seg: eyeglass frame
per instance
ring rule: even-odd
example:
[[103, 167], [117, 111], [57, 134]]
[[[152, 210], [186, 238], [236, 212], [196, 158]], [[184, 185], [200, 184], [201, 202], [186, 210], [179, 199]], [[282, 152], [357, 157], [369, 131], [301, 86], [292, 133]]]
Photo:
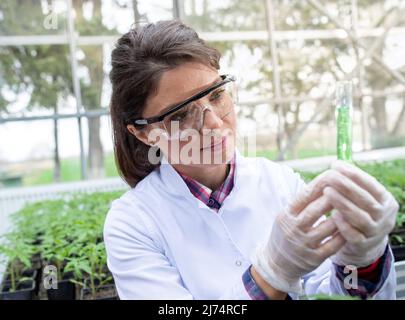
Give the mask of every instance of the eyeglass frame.
[[165, 117], [181, 109], [190, 103], [200, 99], [220, 87], [228, 83], [236, 81], [235, 76], [227, 74], [225, 75], [220, 75], [222, 81], [221, 81], [202, 91], [196, 94], [182, 102], [174, 106], [167, 111], [160, 115], [147, 118], [140, 118], [132, 120], [132, 124], [135, 126], [142, 126], [154, 123], [163, 121]]

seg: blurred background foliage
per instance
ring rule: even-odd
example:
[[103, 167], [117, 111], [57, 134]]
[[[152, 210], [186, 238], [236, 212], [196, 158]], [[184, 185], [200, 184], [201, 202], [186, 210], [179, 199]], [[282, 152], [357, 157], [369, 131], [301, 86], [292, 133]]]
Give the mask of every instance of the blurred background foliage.
[[[320, 11], [312, 1], [284, 0], [230, 0], [224, 1], [202, 0], [161, 1], [131, 0], [71, 0], [75, 28], [79, 41], [73, 56], [77, 61], [82, 111], [107, 110], [110, 86], [108, 80], [109, 56], [116, 38], [128, 30], [135, 20], [141, 23], [173, 18], [178, 16], [223, 53], [222, 70], [237, 75], [239, 88], [240, 104], [237, 108], [241, 135], [255, 135], [257, 153], [273, 159], [290, 159], [335, 154], [333, 92], [336, 81], [348, 77], [354, 81], [356, 94], [366, 94], [355, 98], [354, 131], [354, 147], [356, 151], [405, 145], [405, 84], [397, 78], [405, 79], [405, 65], [402, 56], [405, 49], [404, 36], [398, 30], [405, 27], [405, 9], [401, 1], [387, 0], [375, 1], [359, 0], [321, 1], [324, 11]], [[52, 42], [49, 37], [69, 36], [67, 0], [2, 0], [0, 4], [0, 42], [11, 37], [47, 36], [48, 40], [39, 44], [12, 44], [0, 45], [0, 114], [2, 118], [75, 113], [75, 96], [71, 63], [72, 55], [68, 43]], [[68, 168], [80, 166], [78, 151], [66, 151], [68, 144], [80, 145], [66, 131], [71, 125], [61, 126], [62, 121], [53, 119], [45, 122], [49, 133], [38, 139], [34, 133], [25, 139], [32, 148], [17, 161], [5, 148], [0, 151], [0, 171], [20, 174], [25, 185], [80, 179], [80, 173]], [[100, 116], [87, 118], [82, 124], [86, 128], [85, 140], [88, 178], [97, 178], [116, 175], [113, 159], [108, 117]], [[366, 55], [372, 49], [400, 76], [396, 77]], [[341, 27], [366, 36], [360, 37], [361, 45], [347, 37], [342, 36]], [[276, 57], [272, 55], [269, 20], [274, 24]], [[44, 22], [53, 13], [57, 19], [57, 28], [44, 28]], [[4, 132], [11, 132], [12, 122], [3, 125], [0, 121], [1, 139], [8, 139]], [[370, 96], [382, 92], [398, 92], [385, 95]], [[92, 41], [101, 35], [106, 41]], [[21, 127], [12, 129], [23, 135]], [[22, 145], [14, 148], [27, 148]]]

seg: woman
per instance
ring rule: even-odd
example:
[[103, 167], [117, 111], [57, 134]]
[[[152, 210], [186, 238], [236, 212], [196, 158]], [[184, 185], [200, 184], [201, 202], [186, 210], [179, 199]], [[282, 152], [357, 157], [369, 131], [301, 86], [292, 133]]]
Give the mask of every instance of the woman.
[[[177, 21], [164, 21], [134, 28], [120, 38], [112, 54], [112, 68], [110, 76], [112, 84], [111, 112], [116, 160], [121, 175], [132, 188], [113, 203], [105, 221], [104, 234], [109, 266], [121, 299], [296, 299], [302, 294], [327, 293], [379, 298], [395, 298], [395, 278], [392, 255], [387, 236], [394, 226], [398, 205], [392, 196], [372, 177], [354, 166], [339, 162], [306, 186], [299, 176], [287, 167], [262, 158], [244, 158], [235, 148], [236, 127], [234, 77], [219, 74], [219, 52], [205, 44], [192, 29]], [[332, 210], [332, 216], [326, 219], [324, 214]]]

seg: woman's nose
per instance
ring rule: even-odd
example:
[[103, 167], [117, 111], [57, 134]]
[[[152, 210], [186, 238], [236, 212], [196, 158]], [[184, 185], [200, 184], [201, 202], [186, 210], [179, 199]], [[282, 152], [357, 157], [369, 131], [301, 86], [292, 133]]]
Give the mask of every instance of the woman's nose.
[[207, 108], [203, 112], [203, 124], [202, 129], [214, 129], [221, 128], [223, 124], [223, 120], [212, 110]]

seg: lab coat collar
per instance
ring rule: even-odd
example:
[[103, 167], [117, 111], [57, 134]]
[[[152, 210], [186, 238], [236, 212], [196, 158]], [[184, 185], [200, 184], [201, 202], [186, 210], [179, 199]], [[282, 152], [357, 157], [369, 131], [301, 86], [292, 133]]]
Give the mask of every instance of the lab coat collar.
[[[187, 199], [191, 201], [196, 201], [199, 207], [206, 207], [205, 204], [192, 195], [186, 184], [180, 175], [168, 161], [165, 155], [163, 155], [159, 169], [160, 177], [166, 191], [173, 195], [177, 197], [182, 197]], [[232, 193], [239, 187], [238, 181], [240, 180], [241, 176], [245, 174], [244, 158], [236, 148], [235, 151], [235, 166], [234, 185]]]

